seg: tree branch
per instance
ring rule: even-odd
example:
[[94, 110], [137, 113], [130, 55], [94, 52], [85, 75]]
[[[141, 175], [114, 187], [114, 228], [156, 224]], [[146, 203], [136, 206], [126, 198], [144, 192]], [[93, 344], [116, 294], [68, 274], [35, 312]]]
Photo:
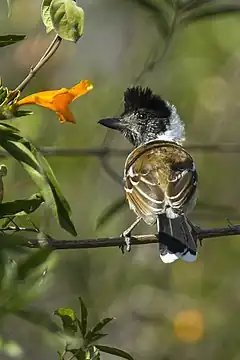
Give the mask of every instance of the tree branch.
[[[103, 248], [108, 247], [120, 246], [125, 244], [123, 237], [90, 238], [89, 239], [69, 240], [58, 240], [54, 239], [47, 235], [41, 234], [39, 239], [29, 239], [25, 238], [21, 245], [30, 248], [36, 248], [49, 247], [55, 250], [78, 249]], [[197, 229], [196, 235], [199, 241], [206, 239], [228, 236], [240, 235], [240, 224], [236, 225], [230, 225], [226, 227], [219, 228], [215, 228]], [[132, 236], [131, 241], [131, 245], [142, 245], [155, 243], [159, 242], [157, 234], [149, 234], [147, 235], [138, 235]], [[160, 242], [164, 244], [170, 241], [176, 242], [180, 244], [178, 240], [164, 233], [160, 233]], [[36, 232], [36, 229], [20, 228], [20, 231], [31, 231]], [[12, 230], [12, 226], [11, 229], [4, 229], [7, 230]]]
[[[93, 156], [101, 158], [106, 156], [125, 157], [131, 152], [131, 149], [125, 150], [114, 148], [72, 148], [50, 147], [39, 147], [38, 150], [44, 155], [50, 157], [64, 156], [68, 157], [89, 156], [89, 157]], [[221, 153], [240, 153], [240, 144], [235, 143], [223, 144], [190, 144], [185, 146], [186, 149], [191, 152]], [[2, 150], [0, 153], [0, 158], [8, 157], [12, 156], [7, 152]]]

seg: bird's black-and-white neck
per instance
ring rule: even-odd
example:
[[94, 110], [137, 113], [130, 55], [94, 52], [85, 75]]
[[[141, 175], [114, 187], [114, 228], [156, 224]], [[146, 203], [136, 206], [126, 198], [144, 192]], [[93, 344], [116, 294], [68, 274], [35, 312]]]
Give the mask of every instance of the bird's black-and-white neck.
[[157, 135], [157, 139], [161, 140], [172, 141], [181, 144], [185, 141], [185, 127], [176, 110], [176, 107], [166, 102], [171, 111], [171, 115], [169, 121], [169, 125], [167, 126], [167, 130], [162, 134]]
[[181, 145], [185, 140], [185, 127], [176, 110], [176, 106], [172, 105], [166, 101], [167, 107], [168, 105], [170, 112], [171, 110], [171, 114], [166, 124], [166, 128], [164, 132], [160, 132], [158, 135], [155, 130], [155, 128], [152, 132], [150, 127], [148, 130], [144, 139], [142, 139], [142, 144], [147, 143], [147, 142], [156, 140], [171, 141], [175, 142]]

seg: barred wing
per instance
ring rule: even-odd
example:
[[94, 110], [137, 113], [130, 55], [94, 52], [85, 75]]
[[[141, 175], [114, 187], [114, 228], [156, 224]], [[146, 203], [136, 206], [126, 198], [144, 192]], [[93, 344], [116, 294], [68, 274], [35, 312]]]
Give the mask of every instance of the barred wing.
[[187, 204], [190, 203], [196, 191], [197, 181], [197, 175], [192, 157], [179, 145], [175, 143], [157, 140], [145, 144], [133, 150], [126, 160], [124, 176], [124, 186], [129, 204], [131, 209], [147, 223], [152, 225], [156, 220], [156, 214], [166, 213], [166, 208], [172, 209], [172, 216], [175, 217], [187, 210]]

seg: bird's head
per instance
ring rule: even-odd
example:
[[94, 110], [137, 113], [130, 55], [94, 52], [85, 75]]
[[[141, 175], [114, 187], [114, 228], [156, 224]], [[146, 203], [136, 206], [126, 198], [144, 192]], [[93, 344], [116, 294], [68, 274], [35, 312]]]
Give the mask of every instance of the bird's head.
[[134, 146], [138, 146], [152, 140], [159, 139], [170, 141], [181, 142], [184, 140], [184, 126], [177, 113], [175, 107], [165, 101], [159, 96], [152, 93], [151, 89], [138, 86], [129, 88], [124, 93], [124, 112], [118, 117], [101, 119], [99, 123], [107, 127], [120, 131]]

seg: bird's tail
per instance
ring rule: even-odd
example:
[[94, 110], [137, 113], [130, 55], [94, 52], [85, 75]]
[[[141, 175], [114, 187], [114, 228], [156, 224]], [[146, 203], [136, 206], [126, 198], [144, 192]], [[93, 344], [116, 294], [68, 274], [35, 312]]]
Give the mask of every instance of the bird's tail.
[[[159, 215], [157, 223], [159, 236], [159, 246], [160, 256], [161, 260], [165, 263], [170, 263], [180, 258], [188, 262], [192, 262], [196, 260], [197, 256], [197, 245], [194, 239], [192, 229], [186, 217], [182, 215], [172, 219], [169, 218], [164, 214]], [[160, 235], [162, 231], [163, 232], [169, 236]]]

